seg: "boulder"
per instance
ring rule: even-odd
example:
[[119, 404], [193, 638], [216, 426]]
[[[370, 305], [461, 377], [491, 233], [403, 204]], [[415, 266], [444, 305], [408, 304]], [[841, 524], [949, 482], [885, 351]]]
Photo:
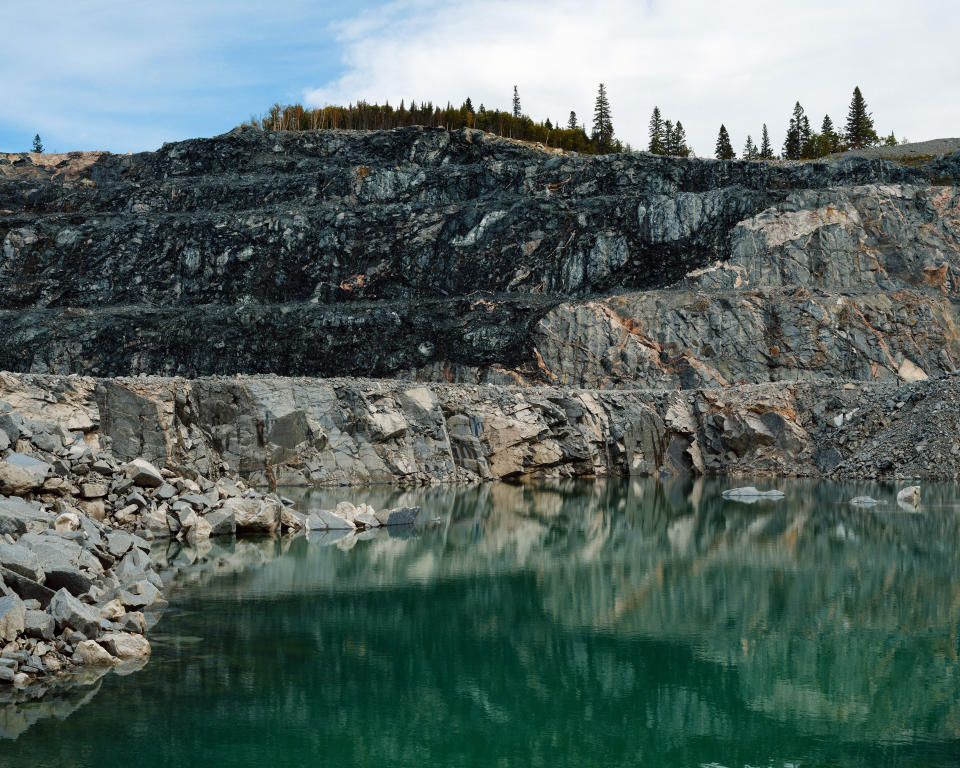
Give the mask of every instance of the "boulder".
[[883, 503], [868, 496], [858, 496], [851, 499], [848, 503], [853, 506], [858, 506], [863, 507], [874, 506]]
[[136, 582], [144, 578], [151, 568], [151, 561], [148, 555], [147, 555], [138, 548], [134, 548], [128, 552], [114, 569], [114, 574], [121, 584]]
[[60, 562], [62, 563], [52, 563], [44, 567], [45, 580], [44, 585], [50, 589], [55, 590], [65, 589], [73, 595], [78, 596], [87, 593], [94, 584], [93, 580], [76, 566]]
[[39, 583], [43, 583], [44, 573], [38, 556], [31, 550], [18, 544], [8, 544], [0, 539], [0, 565], [8, 569]]
[[100, 607], [100, 612], [103, 617], [111, 621], [118, 621], [122, 619], [126, 612], [121, 602], [117, 599], [112, 599]]
[[138, 610], [144, 608], [150, 607], [160, 600], [160, 594], [158, 589], [147, 580], [140, 580], [129, 589], [122, 590], [117, 597], [125, 607]]
[[54, 528], [56, 532], [62, 534], [80, 530], [81, 524], [79, 515], [73, 512], [63, 512], [58, 516], [54, 522]]
[[284, 507], [281, 511], [281, 528], [288, 530], [302, 530], [306, 524], [306, 516], [299, 512], [288, 507]]
[[140, 487], [151, 488], [160, 488], [164, 483], [164, 479], [159, 470], [151, 463], [143, 459], [138, 459], [131, 460], [124, 468], [125, 473], [132, 480], [134, 484]]
[[55, 634], [55, 621], [51, 615], [41, 610], [27, 610], [25, 613], [25, 634], [30, 637], [33, 637], [49, 641], [53, 639]]
[[81, 664], [92, 665], [108, 665], [117, 663], [118, 659], [112, 655], [103, 647], [95, 641], [87, 639], [78, 644], [73, 658]]
[[308, 516], [306, 522], [306, 526], [308, 530], [351, 530], [355, 529], [354, 523], [343, 518], [331, 511], [322, 509], [312, 511]]
[[37, 475], [20, 466], [5, 461], [0, 463], [0, 494], [11, 495], [23, 495], [28, 494], [41, 487], [45, 478], [38, 478]]
[[897, 499], [898, 503], [903, 503], [915, 507], [919, 506], [921, 502], [921, 498], [920, 494], [921, 488], [920, 486], [908, 486], [899, 491], [897, 495]]
[[100, 638], [99, 643], [111, 654], [121, 659], [142, 658], [149, 656], [152, 650], [147, 639], [140, 634], [120, 633], [107, 633]]
[[381, 524], [374, 513], [364, 511], [357, 514], [354, 520], [356, 527], [371, 528], [380, 527]]
[[101, 617], [98, 610], [94, 607], [83, 603], [62, 587], [52, 598], [48, 607], [48, 612], [55, 620], [58, 631], [62, 632], [66, 627], [81, 633], [88, 638], [95, 638], [99, 635], [101, 626]]
[[279, 526], [281, 506], [279, 501], [267, 498], [229, 498], [222, 502], [221, 511], [234, 514], [237, 532], [272, 532]]
[[41, 607], [46, 607], [54, 595], [54, 591], [47, 587], [21, 574], [0, 566], [0, 578], [12, 590], [24, 600], [37, 600]]
[[90, 500], [99, 499], [107, 496], [110, 487], [105, 483], [91, 482], [81, 484], [81, 493], [84, 498]]
[[134, 545], [134, 538], [130, 533], [120, 530], [108, 534], [106, 538], [107, 548], [111, 555], [117, 558], [123, 557]]
[[211, 525], [210, 536], [219, 536], [234, 535], [236, 532], [236, 522], [234, 513], [223, 510], [215, 510], [205, 515], [204, 519]]
[[23, 632], [25, 627], [25, 607], [23, 601], [16, 595], [0, 597], [0, 639], [8, 642], [16, 639], [17, 635]]
[[383, 510], [376, 512], [375, 516], [382, 526], [408, 525], [412, 525], [420, 511], [420, 507], [399, 507], [394, 509]]
[[726, 499], [762, 498], [765, 499], [782, 499], [785, 495], [782, 491], [776, 490], [761, 491], [754, 487], [748, 486], [723, 491], [722, 496]]

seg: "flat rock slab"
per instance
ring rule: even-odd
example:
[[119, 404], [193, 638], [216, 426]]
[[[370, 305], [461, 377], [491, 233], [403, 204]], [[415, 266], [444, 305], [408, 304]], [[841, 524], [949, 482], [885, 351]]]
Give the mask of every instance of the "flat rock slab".
[[313, 510], [308, 516], [306, 523], [308, 530], [315, 530], [319, 531], [328, 530], [355, 530], [354, 523], [340, 516], [329, 510]]
[[759, 499], [782, 499], [785, 495], [782, 491], [776, 490], [761, 491], [753, 487], [744, 487], [740, 488], [726, 490], [722, 494], [723, 498], [730, 499], [756, 498]]

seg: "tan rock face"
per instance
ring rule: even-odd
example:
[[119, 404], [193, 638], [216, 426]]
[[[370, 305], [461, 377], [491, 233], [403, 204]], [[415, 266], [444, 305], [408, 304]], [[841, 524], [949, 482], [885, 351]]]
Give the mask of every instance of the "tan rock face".
[[110, 653], [102, 646], [93, 640], [85, 640], [78, 644], [75, 652], [79, 661], [84, 664], [95, 665], [106, 665], [118, 663], [119, 659]]

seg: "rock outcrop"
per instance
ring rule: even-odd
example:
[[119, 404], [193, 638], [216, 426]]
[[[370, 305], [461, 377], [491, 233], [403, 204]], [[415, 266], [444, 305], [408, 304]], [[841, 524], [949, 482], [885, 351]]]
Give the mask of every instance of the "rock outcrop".
[[[84, 440], [108, 448], [118, 474], [87, 475], [87, 485], [102, 485], [112, 522], [121, 522], [127, 505], [144, 508], [129, 496], [122, 464], [139, 458], [154, 463], [170, 479], [160, 488], [137, 488], [148, 508], [161, 509], [174, 534], [194, 511], [216, 526], [251, 515], [251, 531], [265, 519], [267, 528], [283, 522], [280, 498], [202, 500], [201, 494], [233, 495], [219, 478], [241, 477], [254, 486], [404, 484], [408, 485], [528, 477], [584, 477], [710, 473], [853, 477], [905, 476], [954, 478], [960, 473], [960, 376], [951, 375], [911, 383], [801, 382], [690, 390], [575, 390], [558, 388], [439, 384], [364, 379], [298, 379], [269, 376], [189, 379], [146, 377], [112, 379], [0, 373], [0, 397], [31, 421], [85, 425]], [[20, 440], [24, 450], [50, 463], [58, 458]], [[270, 508], [259, 518], [247, 505]]]
[[62, 157], [0, 156], [0, 322], [5, 330], [0, 369], [113, 376], [142, 373], [187, 376], [246, 373], [317, 376], [417, 377], [425, 380], [606, 388], [692, 388], [803, 379], [911, 380], [954, 370], [960, 347], [954, 303], [960, 291], [960, 152], [915, 168], [863, 157], [802, 164], [685, 160], [639, 155], [560, 157], [477, 132], [411, 129], [382, 132], [263, 133], [249, 128], [212, 139], [166, 145], [158, 152], [118, 157], [103, 153]]

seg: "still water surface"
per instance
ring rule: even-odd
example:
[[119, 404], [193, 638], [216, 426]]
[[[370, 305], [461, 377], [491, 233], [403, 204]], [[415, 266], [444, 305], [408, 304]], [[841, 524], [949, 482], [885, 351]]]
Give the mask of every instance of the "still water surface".
[[[157, 553], [174, 583], [170, 607], [153, 631], [154, 656], [145, 669], [127, 676], [108, 675], [95, 685], [43, 704], [0, 708], [0, 765], [7, 766], [620, 766], [956, 766], [960, 755], [960, 488], [930, 486], [919, 514], [897, 508], [892, 486], [779, 483], [787, 499], [750, 505], [720, 499], [727, 482], [641, 482], [482, 486], [470, 489], [336, 491], [309, 494], [301, 505], [330, 506], [340, 500], [424, 506], [416, 529], [337, 539], [328, 535], [218, 543], [206, 552], [164, 548]], [[838, 502], [863, 493], [891, 500], [875, 511], [858, 511]]]

